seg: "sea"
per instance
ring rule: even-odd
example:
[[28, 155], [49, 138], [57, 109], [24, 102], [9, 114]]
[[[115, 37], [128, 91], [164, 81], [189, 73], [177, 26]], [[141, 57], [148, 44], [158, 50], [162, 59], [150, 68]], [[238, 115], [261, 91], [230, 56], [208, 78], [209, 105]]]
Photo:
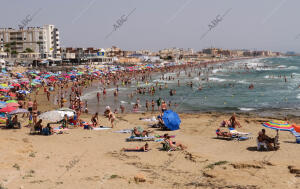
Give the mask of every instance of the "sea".
[[[124, 87], [120, 84], [118, 97], [113, 97], [113, 92], [116, 88], [115, 87], [107, 88], [107, 97], [101, 96], [101, 100], [98, 104], [96, 96], [97, 92], [102, 93], [103, 86], [97, 84], [87, 89], [81, 99], [88, 102], [88, 106], [89, 112], [103, 112], [106, 106], [110, 106], [113, 110], [119, 108], [121, 104], [125, 106], [127, 112], [131, 112], [136, 101], [139, 97], [141, 112], [145, 111], [145, 101], [156, 101], [159, 97], [171, 104], [170, 109], [177, 112], [191, 113], [206, 112], [248, 112], [257, 113], [263, 116], [273, 116], [279, 115], [286, 116], [291, 115], [300, 116], [300, 57], [296, 56], [292, 57], [257, 58], [232, 61], [213, 65], [211, 68], [199, 68], [185, 71], [181, 70], [178, 78], [178, 71], [173, 73], [164, 73], [165, 78], [170, 76], [176, 78], [170, 80], [162, 79], [162, 74], [156, 74], [152, 76], [152, 80], [147, 83], [138, 82], [133, 80], [131, 86]], [[132, 99], [129, 94], [136, 91], [137, 87], [144, 87], [146, 88], [157, 85], [162, 85], [162, 90], [157, 89], [154, 96], [147, 94], [135, 94]], [[172, 89], [176, 90], [176, 94], [171, 97], [169, 92]], [[248, 89], [252, 83], [254, 89]], [[189, 85], [192, 81], [193, 87]], [[202, 90], [198, 90], [201, 85]], [[180, 83], [178, 87], [178, 79]]]

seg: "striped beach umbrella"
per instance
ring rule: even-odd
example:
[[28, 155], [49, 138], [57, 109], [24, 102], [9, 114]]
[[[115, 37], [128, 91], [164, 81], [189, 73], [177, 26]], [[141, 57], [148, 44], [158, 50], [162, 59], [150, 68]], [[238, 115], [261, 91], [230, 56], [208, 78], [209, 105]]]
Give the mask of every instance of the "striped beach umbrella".
[[262, 123], [263, 126], [269, 128], [276, 130], [285, 131], [291, 131], [293, 128], [294, 127], [287, 122], [285, 121], [272, 120], [274, 121], [270, 121], [268, 122]]

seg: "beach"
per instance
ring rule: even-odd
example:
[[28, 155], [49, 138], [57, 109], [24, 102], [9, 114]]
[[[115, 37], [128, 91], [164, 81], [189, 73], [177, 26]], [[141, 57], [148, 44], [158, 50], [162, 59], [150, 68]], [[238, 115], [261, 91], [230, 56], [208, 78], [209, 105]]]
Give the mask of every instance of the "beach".
[[[226, 140], [222, 137], [217, 138], [217, 128], [227, 132], [227, 128], [220, 127], [223, 120], [230, 120], [233, 112], [225, 103], [223, 109], [215, 108], [215, 111], [200, 111], [189, 111], [184, 103], [195, 103], [188, 98], [182, 99], [189, 89], [190, 81], [193, 77], [188, 76], [199, 73], [193, 65], [186, 69], [185, 80], [182, 84], [184, 89], [176, 88], [176, 84], [168, 83], [170, 88], [157, 89], [165, 82], [172, 79], [176, 74], [164, 75], [158, 83], [152, 73], [152, 85], [158, 91], [154, 94], [140, 94], [137, 90], [132, 97], [126, 96], [136, 89], [135, 83], [129, 83], [127, 87], [128, 91], [118, 87], [117, 82], [132, 82], [126, 78], [133, 75], [137, 83], [141, 84], [151, 77], [147, 72], [138, 72], [137, 76], [129, 72], [116, 78], [113, 74], [106, 74], [104, 79], [81, 76], [84, 70], [80, 70], [65, 76], [64, 80], [59, 79], [65, 74], [35, 73], [29, 74], [34, 77], [33, 81], [40, 83], [41, 77], [49, 84], [43, 88], [39, 89], [33, 85], [33, 90], [26, 98], [26, 102], [37, 100], [35, 110], [41, 114], [64, 107], [71, 107], [81, 121], [75, 126], [69, 125], [67, 129], [58, 128], [62, 132], [57, 132], [49, 136], [38, 134], [32, 134], [28, 126], [28, 117], [18, 113], [18, 121], [22, 124], [22, 129], [0, 129], [0, 150], [1, 154], [0, 167], [0, 183], [2, 188], [168, 188], [232, 188], [240, 189], [269, 188], [297, 188], [300, 181], [299, 145], [295, 144], [295, 137], [290, 132], [284, 131], [279, 132], [280, 149], [276, 151], [257, 151], [257, 140], [258, 132], [265, 128], [261, 124], [273, 120], [287, 120], [291, 123], [300, 124], [300, 119], [295, 115], [281, 109], [273, 114], [264, 113], [263, 108], [259, 111], [252, 111], [251, 107], [246, 107], [241, 111], [237, 111], [236, 118], [242, 127], [236, 129], [240, 132], [247, 133], [247, 140], [236, 138], [232, 140]], [[168, 103], [168, 91], [175, 88], [179, 92], [171, 98], [178, 99], [178, 106], [168, 107], [174, 111], [178, 110], [181, 121], [180, 129], [175, 131], [164, 131], [158, 128], [148, 127], [154, 124], [151, 120], [159, 115], [155, 100], [155, 111], [146, 111], [144, 102], [129, 103], [124, 114], [118, 107], [122, 98], [136, 100], [149, 97], [156, 99], [162, 96]], [[123, 130], [131, 130], [135, 127], [139, 127], [145, 130], [149, 130], [151, 136], [162, 136], [167, 133], [172, 136], [177, 145], [182, 144], [188, 148], [174, 151], [166, 151], [162, 150], [164, 139], [160, 138], [148, 142], [149, 150], [134, 152], [124, 151], [123, 148], [138, 149], [144, 146], [146, 142], [126, 142], [126, 138], [130, 137], [131, 133], [119, 133]], [[96, 112], [100, 113], [97, 125], [91, 130], [83, 129], [82, 122], [91, 123]], [[222, 84], [216, 84], [207, 82], [201, 91], [222, 90]], [[214, 73], [214, 68], [200, 69], [206, 78], [211, 78]], [[102, 114], [108, 105], [112, 117], [109, 119]], [[276, 130], [266, 129], [267, 135], [271, 137], [276, 137]], [[103, 91], [108, 90], [101, 95], [98, 103], [95, 91]], [[77, 81], [70, 81], [71, 75], [80, 74]], [[171, 68], [166, 68], [163, 73], [178, 73]], [[85, 104], [88, 99], [89, 113], [85, 113]], [[44, 127], [52, 121], [44, 119], [42, 123]], [[136, 104], [138, 111], [132, 111], [130, 106]], [[194, 89], [189, 94], [196, 94], [198, 86]], [[114, 117], [114, 127], [110, 129], [112, 125], [110, 119]], [[86, 94], [90, 95], [92, 99], [84, 98]], [[119, 92], [119, 96], [114, 96], [115, 91]], [[254, 70], [259, 71], [260, 67], [256, 66]], [[97, 88], [100, 82], [102, 89]], [[140, 119], [147, 119], [151, 121], [144, 121]], [[218, 98], [208, 95], [209, 98]], [[53, 128], [60, 126], [56, 124]], [[92, 107], [102, 107], [97, 109]]]
[[[300, 182], [299, 175], [290, 173], [289, 166], [294, 166], [300, 168], [299, 158], [300, 152], [300, 146], [295, 144], [295, 137], [288, 132], [279, 132], [281, 145], [278, 151], [262, 152], [256, 151], [256, 134], [262, 128], [261, 123], [270, 119], [248, 114], [237, 115], [242, 127], [239, 131], [252, 133], [253, 138], [246, 141], [231, 141], [216, 139], [215, 129], [219, 127], [222, 120], [227, 119], [232, 115], [224, 113], [213, 113], [179, 114], [182, 121], [180, 130], [169, 132], [169, 134], [176, 135], [175, 140], [183, 143], [189, 148], [185, 150], [168, 152], [160, 150], [161, 146], [160, 142], [149, 142], [150, 152], [122, 152], [120, 149], [144, 145], [145, 142], [124, 142], [131, 134], [116, 133], [112, 132], [124, 129], [131, 129], [137, 125], [147, 129], [149, 122], [142, 122], [139, 118], [151, 117], [158, 114], [145, 113], [147, 114], [118, 114], [115, 128], [110, 130], [84, 130], [80, 128], [70, 129], [63, 134], [50, 136], [34, 135], [29, 135], [29, 129], [24, 127], [20, 130], [1, 130], [0, 135], [1, 150], [0, 175], [2, 185], [8, 188], [134, 188], [297, 188]], [[37, 97], [43, 104], [38, 107], [43, 110], [51, 109], [46, 99], [42, 94]], [[106, 118], [100, 116], [101, 125], [110, 125]], [[88, 114], [83, 114], [81, 118], [87, 121], [92, 117]], [[152, 128], [155, 134], [163, 134], [167, 132]], [[267, 130], [268, 136], [275, 136], [276, 132], [272, 130]], [[300, 119], [290, 117], [291, 122], [300, 123]], [[26, 125], [25, 119], [21, 124]]]

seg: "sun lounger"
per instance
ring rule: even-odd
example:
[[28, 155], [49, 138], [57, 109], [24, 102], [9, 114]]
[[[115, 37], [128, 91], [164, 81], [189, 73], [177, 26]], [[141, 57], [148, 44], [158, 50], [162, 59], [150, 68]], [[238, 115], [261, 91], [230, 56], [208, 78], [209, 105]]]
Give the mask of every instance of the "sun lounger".
[[126, 138], [126, 140], [127, 142], [132, 141], [154, 141], [155, 139], [156, 138], [152, 136], [150, 137], [138, 137], [132, 136], [128, 138]]
[[239, 133], [223, 132], [219, 130], [216, 130], [217, 138], [225, 139], [230, 140], [235, 140], [242, 141], [247, 140], [251, 137], [247, 136], [250, 134], [247, 133], [246, 135], [242, 135]]
[[58, 127], [56, 128], [54, 128], [53, 131], [54, 133], [58, 133], [62, 131], [66, 131], [70, 129], [66, 128], [63, 128], [65, 129]]
[[244, 136], [248, 136], [252, 134], [251, 133], [247, 133], [236, 131], [238, 130], [232, 129], [234, 130], [230, 130], [230, 133], [234, 135]]

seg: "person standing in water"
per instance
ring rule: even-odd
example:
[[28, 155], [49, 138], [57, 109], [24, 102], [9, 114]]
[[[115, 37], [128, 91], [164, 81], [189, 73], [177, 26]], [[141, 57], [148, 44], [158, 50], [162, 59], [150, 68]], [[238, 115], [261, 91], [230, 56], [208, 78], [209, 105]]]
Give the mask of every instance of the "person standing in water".
[[145, 105], [147, 111], [149, 111], [149, 104], [148, 100], [146, 100]]
[[99, 104], [100, 101], [100, 92], [97, 92], [97, 100]]

